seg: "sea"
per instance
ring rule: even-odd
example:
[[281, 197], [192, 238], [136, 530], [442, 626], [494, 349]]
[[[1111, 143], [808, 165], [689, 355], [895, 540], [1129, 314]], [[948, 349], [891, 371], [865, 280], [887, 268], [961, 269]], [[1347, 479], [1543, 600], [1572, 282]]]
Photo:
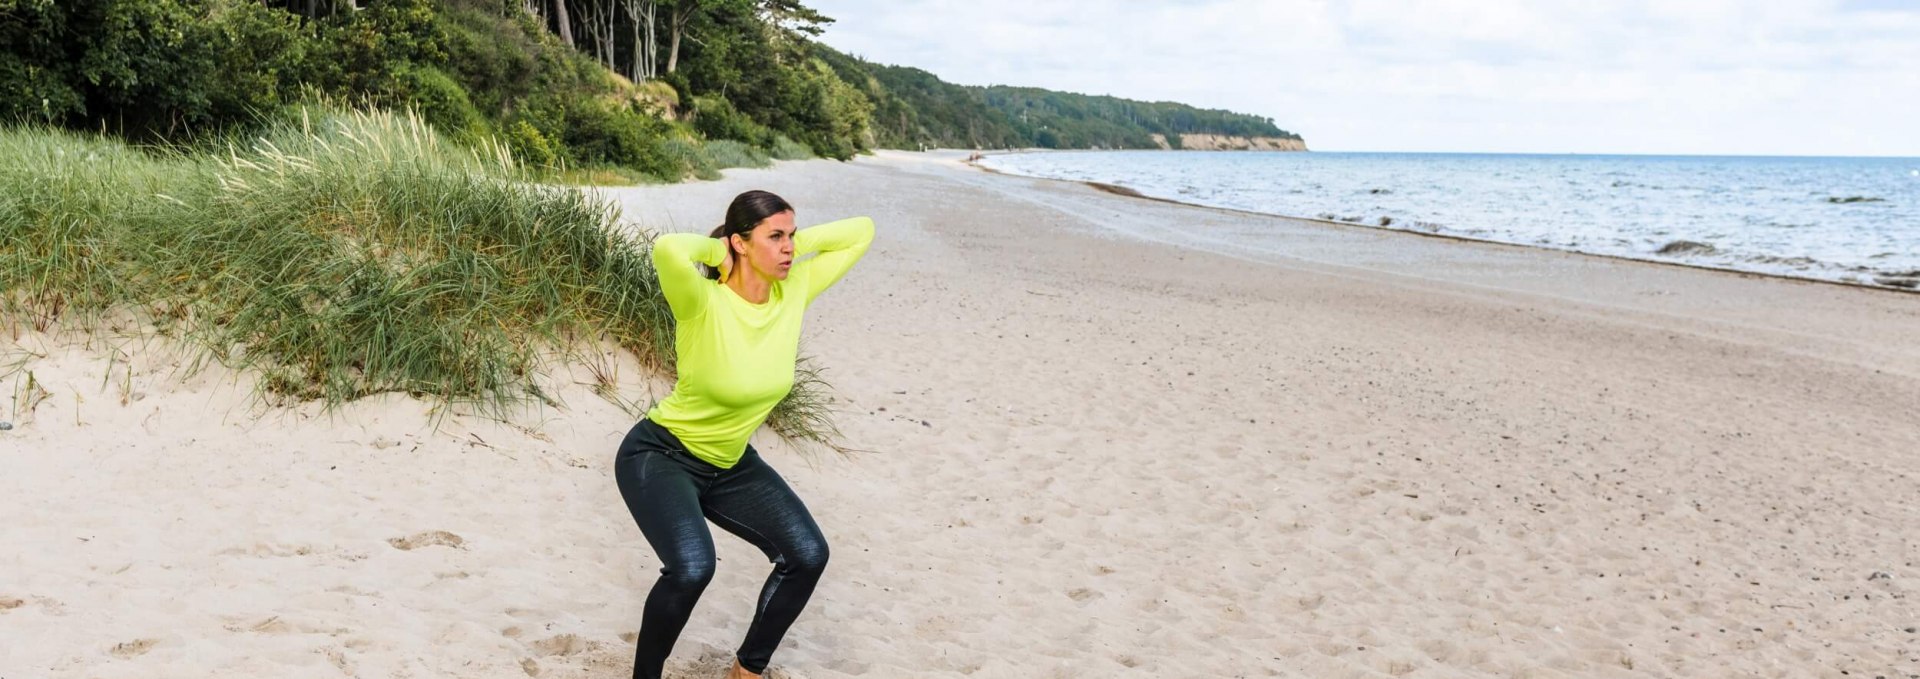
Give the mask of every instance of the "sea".
[[1857, 284], [1912, 289], [1920, 286], [1920, 158], [1482, 154], [1438, 153], [1123, 151], [1043, 151], [989, 155], [981, 164], [1009, 174], [1117, 185], [1147, 196], [1207, 206], [1622, 257]]

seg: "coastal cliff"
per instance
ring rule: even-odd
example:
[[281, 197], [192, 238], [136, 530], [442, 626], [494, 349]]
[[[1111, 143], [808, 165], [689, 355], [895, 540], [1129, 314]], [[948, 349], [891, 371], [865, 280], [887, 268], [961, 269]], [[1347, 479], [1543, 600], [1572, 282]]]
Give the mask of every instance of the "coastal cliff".
[[[1303, 152], [1308, 150], [1303, 139], [1265, 136], [1234, 136], [1211, 134], [1180, 134], [1180, 149], [1187, 150], [1231, 151], [1278, 151]], [[1172, 150], [1172, 146], [1164, 135], [1158, 133], [1151, 135], [1155, 143], [1163, 150]]]

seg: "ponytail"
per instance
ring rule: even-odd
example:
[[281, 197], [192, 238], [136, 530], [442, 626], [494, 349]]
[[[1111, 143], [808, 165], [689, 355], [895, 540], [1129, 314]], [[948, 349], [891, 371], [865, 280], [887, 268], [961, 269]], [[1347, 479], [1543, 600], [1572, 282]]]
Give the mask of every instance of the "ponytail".
[[[724, 224], [717, 227], [710, 232], [709, 237], [722, 240], [727, 250], [727, 257], [730, 261], [736, 256], [728, 237], [727, 226]], [[720, 276], [720, 270], [716, 267], [700, 264], [702, 273], [710, 280], [718, 280]]]

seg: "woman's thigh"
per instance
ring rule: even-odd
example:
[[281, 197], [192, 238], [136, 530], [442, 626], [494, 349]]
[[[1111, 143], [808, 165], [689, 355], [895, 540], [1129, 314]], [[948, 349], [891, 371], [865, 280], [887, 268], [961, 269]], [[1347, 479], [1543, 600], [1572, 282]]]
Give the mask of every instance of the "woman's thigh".
[[616, 460], [615, 477], [626, 505], [645, 537], [667, 569], [671, 571], [693, 570], [710, 572], [715, 558], [712, 538], [701, 507], [701, 484], [696, 475], [661, 451], [649, 450], [623, 450]]
[[756, 545], [770, 558], [802, 563], [816, 563], [825, 561], [827, 548], [824, 536], [805, 505], [777, 472], [760, 458], [757, 452], [749, 449], [749, 453], [707, 492], [703, 502], [706, 516], [723, 529]]

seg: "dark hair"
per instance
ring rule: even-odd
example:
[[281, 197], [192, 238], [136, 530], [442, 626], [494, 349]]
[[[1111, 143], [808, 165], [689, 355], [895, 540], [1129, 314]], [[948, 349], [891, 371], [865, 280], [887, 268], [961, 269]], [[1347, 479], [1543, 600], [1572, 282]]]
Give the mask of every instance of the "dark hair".
[[[767, 218], [780, 213], [792, 211], [792, 206], [782, 198], [770, 192], [759, 190], [750, 190], [737, 195], [730, 204], [723, 224], [712, 231], [710, 237], [725, 240], [729, 259], [738, 257], [731, 247], [730, 236], [739, 235], [744, 239], [750, 238], [752, 229]], [[706, 267], [706, 277], [716, 281], [719, 277], [719, 270], [713, 267]], [[738, 268], [737, 260], [732, 267]]]

